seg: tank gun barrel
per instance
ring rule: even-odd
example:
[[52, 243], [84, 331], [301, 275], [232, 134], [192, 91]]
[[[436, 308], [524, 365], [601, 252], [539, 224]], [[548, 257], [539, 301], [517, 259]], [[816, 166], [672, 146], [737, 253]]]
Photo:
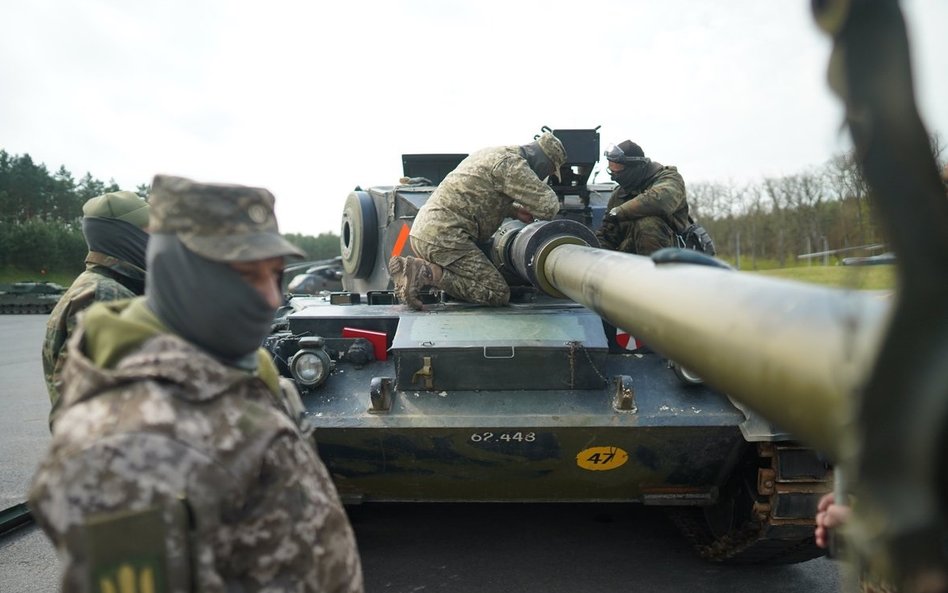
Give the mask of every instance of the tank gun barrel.
[[875, 294], [829, 288], [747, 274], [717, 267], [682, 263], [657, 263], [651, 258], [597, 249], [595, 236], [581, 225], [564, 220], [531, 224], [508, 233], [500, 244], [509, 267], [549, 295], [565, 297], [582, 304], [768, 418], [778, 419], [778, 425], [836, 460], [852, 451], [845, 438], [855, 410], [854, 394], [861, 388], [876, 360], [891, 306], [890, 299]]
[[543, 269], [548, 282], [569, 298], [590, 308], [666, 356], [702, 376], [705, 380], [771, 419], [779, 419], [778, 425], [835, 459], [853, 445], [840, 440], [854, 413], [853, 396], [869, 375], [884, 334], [890, 303], [878, 296], [756, 276], [715, 267], [680, 263], [657, 264], [650, 258], [565, 244], [549, 253]]

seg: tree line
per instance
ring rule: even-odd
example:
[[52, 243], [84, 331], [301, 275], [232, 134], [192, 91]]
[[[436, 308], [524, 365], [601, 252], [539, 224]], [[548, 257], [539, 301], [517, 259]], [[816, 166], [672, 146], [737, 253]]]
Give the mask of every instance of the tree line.
[[[862, 176], [855, 155], [848, 153], [835, 156], [823, 164], [792, 174], [740, 185], [732, 183], [688, 182], [688, 199], [692, 213], [709, 231], [715, 242], [719, 257], [738, 262], [741, 268], [788, 267], [801, 264], [800, 255], [827, 250], [854, 249], [840, 255], [862, 255], [855, 248], [886, 243], [884, 232], [873, 211], [870, 189]], [[36, 272], [44, 270], [77, 273], [81, 272], [86, 248], [80, 225], [83, 203], [92, 197], [120, 189], [113, 179], [105, 183], [88, 173], [78, 180], [62, 166], [52, 174], [43, 164], [35, 164], [27, 153], [19, 157], [0, 149], [0, 267]], [[311, 260], [328, 259], [340, 255], [339, 237], [331, 232], [318, 235], [285, 234], [286, 238], [304, 251]], [[943, 148], [939, 135], [932, 136], [932, 152], [939, 163]], [[148, 185], [140, 184], [135, 191], [147, 199]]]
[[[874, 210], [871, 189], [863, 177], [854, 153], [850, 152], [833, 157], [823, 164], [786, 176], [766, 178], [759, 182], [742, 185], [714, 183], [687, 184], [688, 200], [692, 214], [712, 234], [719, 256], [734, 262], [738, 259], [741, 269], [757, 269], [761, 267], [790, 267], [804, 263], [798, 256], [828, 250], [843, 250], [837, 256], [865, 255], [887, 249], [885, 232]], [[937, 133], [931, 139], [932, 152], [938, 164], [944, 148]]]
[[[84, 260], [87, 249], [81, 230], [82, 205], [89, 199], [102, 194], [123, 189], [111, 178], [107, 183], [87, 173], [78, 180], [63, 166], [51, 173], [43, 163], [36, 164], [28, 154], [16, 155], [0, 149], [0, 268], [14, 269], [35, 275], [52, 271], [77, 274], [84, 270]], [[286, 234], [287, 239], [304, 251], [309, 259], [328, 259], [340, 254], [339, 237], [331, 233], [324, 233], [317, 236]], [[148, 184], [140, 184], [133, 190], [146, 199], [150, 188]]]

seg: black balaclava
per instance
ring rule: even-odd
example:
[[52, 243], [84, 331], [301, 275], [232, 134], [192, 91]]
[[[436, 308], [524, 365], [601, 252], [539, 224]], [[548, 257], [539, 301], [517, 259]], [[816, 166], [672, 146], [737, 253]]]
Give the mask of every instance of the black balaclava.
[[637, 192], [644, 188], [657, 172], [662, 169], [662, 165], [648, 159], [644, 159], [634, 163], [624, 164], [624, 169], [617, 171], [609, 170], [610, 177], [628, 192]]
[[540, 180], [543, 180], [553, 173], [553, 163], [542, 149], [537, 141], [530, 144], [520, 146], [520, 153], [526, 160], [528, 164]]
[[146, 295], [148, 306], [174, 333], [205, 350], [226, 364], [250, 370], [256, 368], [256, 351], [271, 328], [275, 311], [257, 291], [226, 263], [209, 260], [188, 250], [176, 235], [153, 234], [148, 251], [147, 280], [148, 290]]
[[146, 269], [146, 251], [149, 240], [149, 234], [134, 224], [114, 218], [98, 217], [87, 217], [82, 218], [82, 231], [89, 249], [122, 260], [142, 269]]

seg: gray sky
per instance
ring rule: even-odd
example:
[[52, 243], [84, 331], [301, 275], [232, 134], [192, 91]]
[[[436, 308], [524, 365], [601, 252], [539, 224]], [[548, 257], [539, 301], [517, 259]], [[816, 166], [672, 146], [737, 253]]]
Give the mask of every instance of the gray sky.
[[[401, 174], [401, 153], [468, 152], [487, 146], [530, 142], [541, 126], [576, 128], [600, 126], [603, 146], [631, 137], [661, 163], [677, 165], [687, 181], [743, 182], [797, 172], [849, 147], [848, 138], [838, 132], [843, 112], [823, 82], [831, 43], [813, 25], [808, 0], [673, 0], [499, 1], [403, 0], [346, 2], [209, 0], [124, 1], [0, 0], [4, 24], [0, 51], [0, 147], [14, 154], [27, 153], [53, 171], [63, 164], [78, 178], [87, 172], [130, 189], [161, 171], [202, 180], [265, 186], [275, 193], [282, 231], [312, 234], [338, 230], [343, 201], [355, 185], [393, 184]], [[920, 107], [928, 128], [948, 138], [948, 0], [905, 0]]]

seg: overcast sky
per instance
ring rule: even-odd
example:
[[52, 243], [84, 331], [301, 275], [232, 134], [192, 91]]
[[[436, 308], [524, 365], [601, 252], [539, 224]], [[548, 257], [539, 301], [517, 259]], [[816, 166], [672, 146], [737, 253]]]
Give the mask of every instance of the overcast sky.
[[[402, 0], [349, 2], [197, 0], [134, 1], [116, 0], [0, 0], [4, 24], [0, 47], [0, 147], [13, 154], [27, 153], [53, 171], [62, 164], [78, 178], [87, 172], [131, 190], [160, 171], [203, 180], [265, 186], [275, 193], [282, 231], [312, 234], [338, 230], [343, 201], [355, 185], [393, 184], [401, 174], [401, 153], [470, 152], [486, 146], [529, 143], [541, 127], [578, 128], [601, 126], [602, 146], [631, 137], [656, 161], [677, 165], [687, 182], [714, 181], [743, 183], [816, 166], [850, 145], [838, 129], [843, 112], [826, 87], [824, 74], [831, 43], [813, 25], [808, 0], [672, 0], [498, 1]], [[905, 0], [903, 4], [909, 26], [920, 107], [929, 130], [948, 136], [948, 0]]]

